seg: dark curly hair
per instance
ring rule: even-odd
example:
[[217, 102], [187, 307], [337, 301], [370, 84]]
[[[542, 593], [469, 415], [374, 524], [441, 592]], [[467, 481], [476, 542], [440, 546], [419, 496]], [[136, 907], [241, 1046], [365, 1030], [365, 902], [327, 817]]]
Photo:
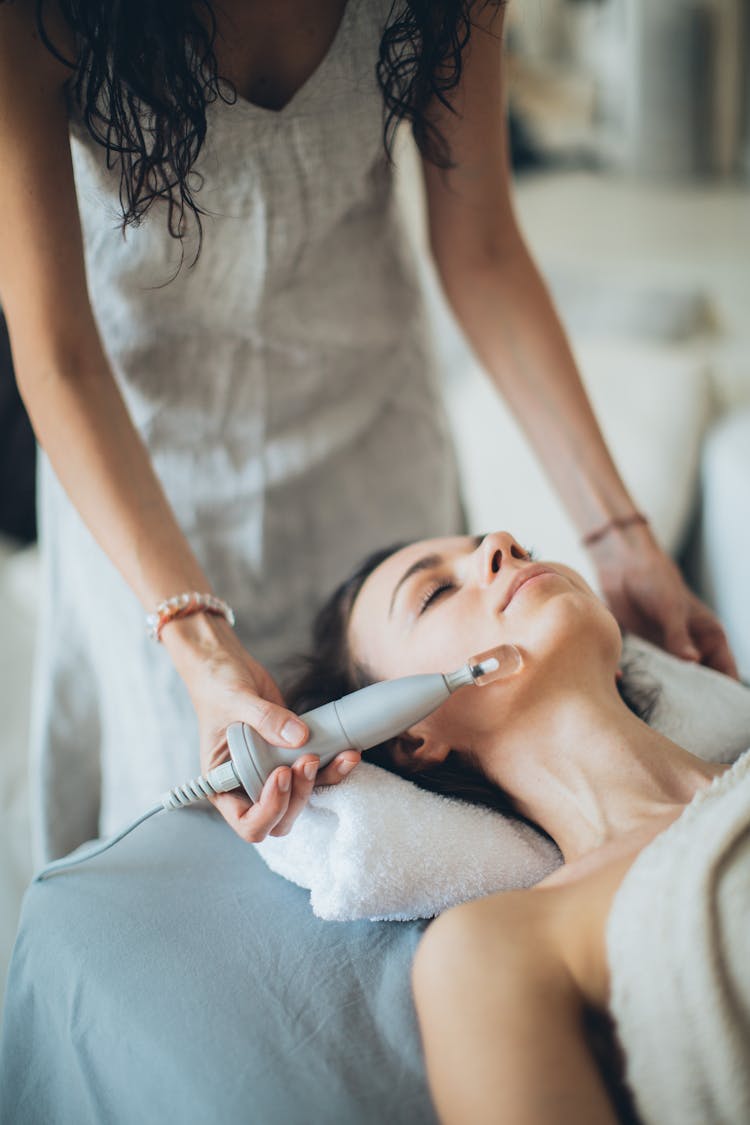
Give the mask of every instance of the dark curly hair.
[[[285, 699], [289, 707], [299, 714], [375, 682], [371, 670], [353, 659], [347, 641], [347, 630], [354, 603], [368, 576], [390, 555], [408, 545], [402, 542], [372, 553], [333, 592], [317, 614], [313, 623], [311, 647], [309, 653], [299, 653], [289, 659], [283, 681]], [[444, 761], [428, 768], [411, 769], [398, 763], [393, 754], [394, 741], [389, 741], [367, 751], [365, 760], [406, 778], [425, 789], [488, 807], [527, 823], [531, 823], [517, 810], [508, 796], [472, 762], [456, 751], [451, 751]], [[650, 720], [661, 690], [641, 672], [634, 658], [622, 665], [622, 678], [617, 681], [620, 696], [629, 708], [644, 721]]]
[[[219, 74], [213, 46], [218, 28], [211, 0], [53, 0], [74, 38], [76, 57], [69, 60], [52, 40], [45, 25], [45, 0], [35, 0], [36, 22], [43, 44], [73, 72], [65, 86], [70, 104], [73, 99], [91, 136], [106, 149], [108, 168], [120, 157], [120, 199], [123, 236], [128, 225], [137, 225], [157, 198], [168, 202], [168, 232], [181, 243], [187, 231], [186, 210], [194, 212], [199, 234], [196, 262], [202, 246], [201, 214], [206, 214], [193, 197], [203, 180], [193, 169], [206, 137], [206, 106], [219, 98], [234, 105], [237, 90]], [[433, 98], [454, 113], [447, 96], [458, 85], [462, 71], [462, 54], [470, 38], [473, 12], [490, 4], [501, 8], [508, 0], [393, 0], [374, 67], [383, 98], [385, 150], [391, 163], [394, 134], [400, 120], [409, 120], [419, 150], [440, 168], [453, 167], [445, 138], [428, 117], [427, 109]], [[226, 82], [234, 95], [229, 99], [219, 86]]]

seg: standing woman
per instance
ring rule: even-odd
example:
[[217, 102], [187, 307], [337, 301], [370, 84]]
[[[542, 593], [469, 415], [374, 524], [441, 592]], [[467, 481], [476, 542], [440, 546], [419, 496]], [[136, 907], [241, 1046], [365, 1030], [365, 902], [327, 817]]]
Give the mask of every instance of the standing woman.
[[[8, 322], [17, 380], [40, 445], [39, 519], [43, 576], [32, 734], [37, 791], [37, 858], [58, 856], [91, 836], [109, 833], [177, 781], [226, 757], [225, 727], [244, 719], [271, 740], [304, 741], [273, 680], [286, 653], [304, 646], [309, 622], [332, 586], [367, 553], [389, 541], [458, 533], [464, 527], [455, 464], [439, 397], [416, 272], [400, 230], [387, 151], [398, 120], [409, 119], [423, 158], [432, 251], [445, 291], [471, 343], [532, 441], [582, 535], [591, 535], [600, 581], [621, 623], [659, 639], [672, 651], [734, 671], [720, 625], [691, 594], [636, 512], [598, 431], [557, 316], [516, 224], [510, 195], [502, 90], [502, 4], [480, 0], [282, 0], [271, 5], [249, 0], [17, 0], [0, 5], [0, 299]], [[269, 779], [258, 805], [229, 794], [215, 800], [230, 825], [249, 841], [288, 831], [310, 793], [318, 759], [310, 753]], [[195, 612], [166, 621], [156, 645], [146, 632], [143, 616], [176, 594], [214, 594], [236, 612], [236, 631], [221, 613]], [[360, 760], [349, 750], [319, 774], [318, 783], [339, 780], [338, 763]]]

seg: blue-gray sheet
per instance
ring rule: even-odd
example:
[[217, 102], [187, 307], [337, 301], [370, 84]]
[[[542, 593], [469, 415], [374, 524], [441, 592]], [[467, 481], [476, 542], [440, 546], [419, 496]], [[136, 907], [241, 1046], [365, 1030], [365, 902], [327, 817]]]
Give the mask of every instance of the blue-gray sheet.
[[211, 809], [159, 814], [107, 853], [70, 872], [31, 886], [27, 894], [9, 975], [0, 1056], [0, 1121], [5, 1125], [130, 1125], [179, 1121], [181, 1125], [252, 1123], [256, 1125], [399, 1125], [435, 1125], [410, 990], [410, 965], [424, 923], [323, 922], [312, 914], [308, 893], [269, 871], [254, 850], [238, 838]]

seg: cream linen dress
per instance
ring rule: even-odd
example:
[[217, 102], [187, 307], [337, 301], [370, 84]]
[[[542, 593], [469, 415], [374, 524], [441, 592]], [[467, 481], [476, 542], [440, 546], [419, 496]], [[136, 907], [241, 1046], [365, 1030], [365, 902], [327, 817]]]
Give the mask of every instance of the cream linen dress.
[[[209, 105], [207, 139], [195, 169], [204, 179], [194, 198], [206, 212], [200, 260], [191, 268], [196, 242], [188, 240], [184, 267], [173, 280], [181, 250], [166, 228], [166, 204], [153, 205], [139, 226], [120, 233], [119, 170], [107, 170], [103, 151], [71, 110], [70, 137], [90, 297], [110, 366], [181, 527], [216, 590], [236, 610], [238, 635], [247, 649], [277, 677], [288, 654], [306, 648], [312, 616], [330, 591], [369, 552], [398, 540], [461, 532], [464, 525], [454, 454], [440, 396], [417, 271], [404, 236], [382, 138], [383, 109], [374, 69], [390, 1], [350, 0], [328, 55], [282, 111], [265, 110], [244, 100]], [[155, 802], [160, 793], [199, 771], [198, 723], [187, 693], [164, 647], [147, 639], [143, 607], [84, 525], [40, 451], [39, 509], [43, 586], [34, 688], [32, 743], [36, 860], [56, 857], [95, 835], [107, 835]]]

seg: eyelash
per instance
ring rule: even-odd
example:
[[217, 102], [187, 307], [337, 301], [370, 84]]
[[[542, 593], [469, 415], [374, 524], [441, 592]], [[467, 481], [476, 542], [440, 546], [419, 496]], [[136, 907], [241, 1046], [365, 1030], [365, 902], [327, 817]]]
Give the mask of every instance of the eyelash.
[[[418, 612], [418, 616], [422, 615], [430, 605], [442, 591], [455, 588], [455, 584], [447, 580], [442, 580], [429, 587], [420, 600], [420, 606]], [[531, 562], [537, 557], [533, 549], [527, 549], [526, 554], [526, 559]]]
[[418, 614], [420, 616], [424, 613], [430, 603], [438, 596], [441, 591], [453, 588], [454, 584], [450, 582], [443, 581], [429, 588], [420, 600], [420, 606]]

